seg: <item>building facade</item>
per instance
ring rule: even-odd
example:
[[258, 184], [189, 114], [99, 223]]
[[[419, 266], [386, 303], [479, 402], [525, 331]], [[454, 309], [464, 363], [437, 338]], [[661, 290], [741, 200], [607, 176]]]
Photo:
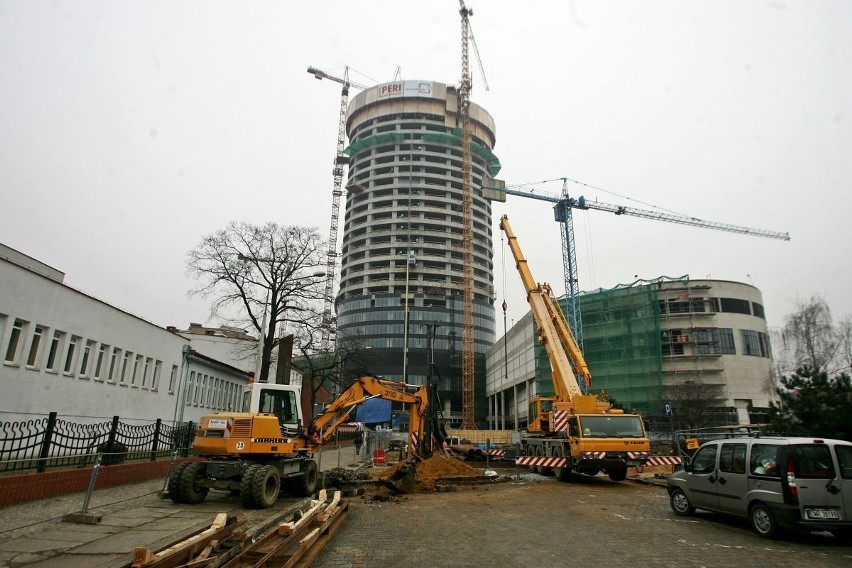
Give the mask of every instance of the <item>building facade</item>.
[[159, 419], [169, 422], [196, 421], [205, 414], [238, 406], [249, 374], [237, 366], [204, 353], [205, 345], [197, 345], [184, 335], [156, 325], [64, 284], [64, 273], [0, 244], [0, 389], [0, 423], [24, 421], [56, 412], [60, 417], [81, 422], [98, 422], [118, 415], [124, 421], [150, 422]]
[[[714, 280], [693, 280], [683, 277], [655, 279], [582, 294], [580, 300], [583, 322], [584, 354], [593, 377], [593, 391], [603, 390], [627, 410], [635, 409], [658, 424], [673, 420], [679, 424], [704, 425], [760, 423], [775, 396], [772, 359], [764, 308], [760, 291], [751, 285], [738, 282]], [[487, 354], [487, 382], [490, 423], [497, 428], [524, 428], [527, 423], [527, 407], [531, 396], [553, 393], [549, 364], [543, 347], [537, 343], [537, 330], [532, 315], [528, 312]]]
[[[458, 120], [458, 93], [454, 87], [431, 81], [402, 81], [379, 85], [359, 93], [350, 103], [347, 122], [349, 169], [343, 231], [340, 286], [336, 301], [338, 342], [355, 341], [370, 349], [370, 371], [389, 379], [422, 385], [432, 373], [438, 380], [445, 418], [451, 424], [461, 420], [461, 348], [463, 317], [464, 235], [461, 133]], [[471, 103], [470, 113], [472, 129], [474, 348], [475, 352], [477, 415], [484, 418], [484, 356], [496, 338], [493, 281], [492, 215], [490, 203], [480, 193], [484, 177], [497, 175], [500, 165], [492, 150], [496, 141], [494, 120], [483, 108]]]

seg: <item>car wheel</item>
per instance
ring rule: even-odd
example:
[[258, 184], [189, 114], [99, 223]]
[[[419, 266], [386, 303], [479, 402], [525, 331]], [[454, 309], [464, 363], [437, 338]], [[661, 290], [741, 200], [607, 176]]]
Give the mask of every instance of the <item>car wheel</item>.
[[681, 489], [677, 489], [672, 490], [670, 496], [670, 503], [673, 510], [677, 515], [686, 516], [691, 515], [695, 512], [695, 508], [690, 503], [685, 493]]
[[778, 532], [778, 526], [772, 514], [766, 505], [759, 503], [753, 506], [750, 511], [750, 520], [753, 528], [761, 537], [768, 538], [774, 538]]

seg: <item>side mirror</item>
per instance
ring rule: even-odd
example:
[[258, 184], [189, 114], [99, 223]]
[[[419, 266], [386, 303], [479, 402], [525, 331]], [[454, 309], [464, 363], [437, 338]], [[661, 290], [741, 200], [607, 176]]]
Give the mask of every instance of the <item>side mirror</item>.
[[689, 472], [693, 472], [693, 469], [691, 461], [687, 459], [685, 459], [682, 464], [682, 467], [684, 471]]

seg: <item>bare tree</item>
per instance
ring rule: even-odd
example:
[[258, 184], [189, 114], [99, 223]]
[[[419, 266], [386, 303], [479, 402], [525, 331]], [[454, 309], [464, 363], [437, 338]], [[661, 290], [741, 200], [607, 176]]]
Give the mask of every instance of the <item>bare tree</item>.
[[321, 270], [325, 263], [325, 245], [316, 228], [284, 226], [269, 222], [261, 226], [242, 222], [231, 222], [223, 229], [202, 238], [201, 242], [187, 254], [187, 274], [197, 279], [198, 285], [189, 294], [212, 299], [211, 316], [235, 325], [255, 330], [263, 342], [259, 380], [267, 381], [278, 328], [287, 329], [308, 325], [315, 325], [322, 312], [324, 274]]
[[342, 391], [350, 386], [357, 377], [366, 373], [374, 359], [374, 352], [357, 338], [339, 336], [335, 350], [324, 350], [318, 347], [321, 341], [321, 327], [304, 327], [294, 343], [294, 349], [298, 350], [298, 355], [294, 355], [294, 365], [303, 373], [303, 388], [310, 388], [310, 402], [312, 409], [316, 403], [318, 394], [322, 388], [333, 393]]
[[724, 404], [726, 399], [722, 386], [704, 383], [699, 381], [688, 381], [666, 388], [666, 396], [672, 403], [674, 414], [674, 426], [678, 429], [693, 429], [724, 424], [727, 417], [720, 412], [725, 410]]
[[818, 372], [823, 371], [833, 375], [837, 370], [837, 359], [841, 342], [839, 334], [833, 323], [831, 311], [824, 299], [818, 296], [813, 296], [807, 301], [798, 303], [797, 310], [785, 317], [785, 324], [781, 333], [781, 350], [779, 354], [781, 375], [785, 375], [800, 367], [808, 367]]
[[838, 361], [841, 365], [840, 371], [848, 374], [852, 374], [852, 316], [847, 316], [837, 324], [838, 339], [840, 343]]

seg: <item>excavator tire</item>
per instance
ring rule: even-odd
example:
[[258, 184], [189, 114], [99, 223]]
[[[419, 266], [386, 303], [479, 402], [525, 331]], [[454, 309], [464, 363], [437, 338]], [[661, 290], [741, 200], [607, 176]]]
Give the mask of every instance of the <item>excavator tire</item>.
[[316, 462], [312, 460], [305, 460], [302, 464], [300, 468], [303, 475], [294, 479], [291, 486], [292, 492], [295, 496], [300, 496], [304, 497], [313, 495], [317, 490], [319, 480], [319, 476]]
[[261, 467], [259, 464], [253, 464], [246, 468], [241, 480], [240, 488], [240, 492], [242, 503], [245, 508], [258, 508], [255, 504], [254, 496], [251, 490], [254, 476]]
[[272, 507], [278, 499], [281, 484], [278, 470], [273, 465], [265, 465], [256, 470], [251, 481], [251, 491], [253, 500], [256, 507], [261, 509]]
[[210, 489], [200, 485], [199, 481], [203, 478], [206, 473], [206, 464], [202, 462], [190, 462], [186, 468], [182, 470], [179, 480], [179, 484], [181, 499], [183, 503], [192, 504], [197, 504], [204, 500]]
[[168, 480], [168, 495], [172, 501], [179, 504], [184, 502], [180, 490], [180, 479], [183, 472], [190, 464], [192, 462], [185, 462], [177, 465], [172, 471]]

